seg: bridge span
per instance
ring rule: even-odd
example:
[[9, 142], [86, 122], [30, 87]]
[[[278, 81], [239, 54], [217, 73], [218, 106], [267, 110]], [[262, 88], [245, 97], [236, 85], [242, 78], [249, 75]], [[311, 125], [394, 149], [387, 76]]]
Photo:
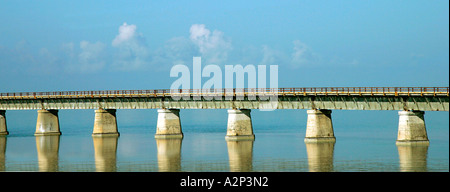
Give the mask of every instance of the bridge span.
[[38, 110], [38, 115], [35, 135], [48, 135], [61, 134], [59, 127], [58, 110], [69, 109], [95, 109], [95, 119], [93, 131], [93, 136], [118, 135], [116, 109], [158, 109], [158, 117], [156, 138], [178, 138], [183, 137], [180, 120], [180, 109], [228, 109], [228, 122], [226, 139], [231, 140], [254, 139], [250, 113], [252, 109], [270, 110], [279, 109], [307, 109], [308, 118], [306, 136], [305, 141], [311, 142], [335, 140], [331, 117], [331, 110], [399, 110], [399, 122], [397, 143], [428, 143], [424, 118], [424, 111], [449, 111], [449, 87], [310, 87], [306, 88], [269, 88], [261, 89], [257, 88], [209, 89], [170, 89], [148, 90], [118, 90], [96, 91], [70, 91], [36, 92], [0, 93], [0, 135], [7, 135], [6, 116], [6, 110]]

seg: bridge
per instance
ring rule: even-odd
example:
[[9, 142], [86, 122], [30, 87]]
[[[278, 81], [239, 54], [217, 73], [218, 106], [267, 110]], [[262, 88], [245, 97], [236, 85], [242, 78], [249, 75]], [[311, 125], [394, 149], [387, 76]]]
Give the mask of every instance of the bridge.
[[158, 120], [155, 138], [183, 138], [180, 120], [180, 109], [229, 109], [226, 140], [241, 140], [254, 139], [251, 118], [251, 109], [269, 110], [280, 109], [307, 109], [308, 118], [305, 141], [309, 142], [328, 141], [335, 141], [331, 115], [332, 110], [399, 110], [399, 122], [397, 143], [429, 143], [425, 126], [424, 111], [449, 111], [449, 87], [309, 87], [307, 88], [273, 88], [191, 89], [128, 90], [86, 91], [27, 92], [11, 93], [0, 93], [0, 134], [7, 135], [6, 116], [6, 110], [38, 110], [38, 114], [35, 135], [57, 135], [61, 134], [59, 126], [58, 110], [71, 109], [95, 109], [95, 118], [93, 132], [93, 136], [119, 135], [117, 126], [116, 109], [158, 109]]

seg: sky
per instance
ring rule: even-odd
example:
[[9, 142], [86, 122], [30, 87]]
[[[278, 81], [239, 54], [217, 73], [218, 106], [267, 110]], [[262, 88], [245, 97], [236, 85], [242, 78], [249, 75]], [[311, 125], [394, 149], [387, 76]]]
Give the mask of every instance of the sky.
[[442, 0], [430, 1], [415, 0], [411, 1], [287, 1], [180, 1], [174, 2], [152, 1], [10, 1], [0, 0], [0, 86], [1, 92], [127, 89], [167, 89], [178, 78], [169, 76], [172, 66], [182, 64], [192, 67], [192, 56], [202, 56], [202, 66], [213, 64], [221, 66], [228, 65], [279, 65], [278, 87], [355, 86], [449, 86], [449, 2]]
[[278, 87], [300, 87], [405, 86], [449, 86], [449, 2], [445, 0], [395, 0], [379, 0], [375, 1], [357, 0], [331, 1], [327, 0], [271, 1], [200, 1], [196, 0], [166, 1], [88, 1], [84, 0], [70, 1], [45, 1], [0, 0], [0, 92], [96, 90], [167, 89], [178, 78], [169, 76], [173, 65], [183, 64], [192, 69], [192, 57], [202, 56], [202, 66], [213, 64], [223, 67], [227, 65], [278, 65]]

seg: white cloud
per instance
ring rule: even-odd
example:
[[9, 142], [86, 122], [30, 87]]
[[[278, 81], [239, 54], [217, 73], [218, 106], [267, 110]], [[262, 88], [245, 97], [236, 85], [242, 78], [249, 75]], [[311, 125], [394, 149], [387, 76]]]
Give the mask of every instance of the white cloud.
[[216, 30], [212, 32], [206, 28], [204, 24], [193, 24], [190, 28], [190, 38], [193, 43], [197, 46], [202, 57], [207, 64], [218, 64], [222, 63], [227, 60], [228, 53], [232, 48], [230, 40], [224, 36], [223, 32]]
[[186, 65], [192, 62], [192, 57], [197, 56], [198, 52], [194, 44], [188, 39], [184, 37], [174, 37], [165, 42], [163, 46], [157, 49], [154, 55], [153, 54], [152, 62], [155, 66], [163, 68], [167, 68], [166, 64], [167, 65], [171, 65], [184, 64]]
[[292, 54], [292, 61], [301, 65], [305, 63], [307, 60], [305, 56], [306, 52], [307, 52], [308, 48], [306, 45], [298, 40], [296, 40], [293, 42], [294, 46], [294, 52]]
[[79, 66], [81, 71], [97, 71], [101, 69], [105, 66], [105, 60], [104, 56], [105, 44], [101, 43], [102, 42], [91, 43], [87, 41], [81, 41], [80, 43], [80, 47], [81, 51], [78, 55], [78, 60]]
[[285, 54], [281, 51], [273, 49], [266, 45], [263, 45], [262, 48], [262, 60], [260, 64], [263, 65], [277, 65], [282, 64], [286, 62], [287, 55]]
[[125, 23], [119, 27], [119, 33], [113, 40], [111, 45], [117, 49], [114, 56], [113, 67], [118, 70], [137, 70], [142, 69], [145, 65], [149, 63], [149, 50], [143, 35], [136, 32], [137, 28], [136, 25], [129, 25]]
[[65, 54], [70, 58], [74, 58], [75, 56], [75, 46], [73, 42], [69, 42], [71, 43], [65, 43], [61, 44], [60, 49]]
[[115, 38], [112, 43], [113, 46], [118, 46], [123, 43], [131, 40], [134, 38], [136, 31], [136, 25], [129, 25], [125, 22], [124, 24], [119, 27], [119, 33]]
[[194, 41], [195, 42], [202, 43], [206, 43], [206, 42], [208, 39], [210, 34], [210, 30], [205, 28], [205, 25], [203, 24], [193, 24], [190, 28], [190, 39]]
[[59, 67], [58, 64], [58, 58], [56, 55], [46, 48], [41, 48], [37, 57], [39, 61], [39, 63], [43, 63], [47, 65], [44, 67], [48, 70], [52, 68], [54, 69], [49, 71], [52, 71]]
[[1, 47], [0, 45], [0, 69], [3, 73], [14, 72], [24, 72], [44, 74], [51, 74], [56, 72], [60, 69], [60, 65], [59, 58], [55, 54], [55, 53], [46, 48], [37, 48], [33, 46], [26, 40], [21, 40], [15, 44], [13, 48]]
[[296, 41], [293, 41], [294, 46], [292, 55], [292, 60], [291, 60], [293, 67], [295, 67], [311, 65], [317, 64], [320, 58], [319, 55], [312, 51], [311, 48], [304, 43], [299, 40], [294, 40]]
[[106, 61], [107, 57], [106, 46], [103, 42], [98, 42], [93, 43], [84, 40], [79, 43], [79, 46], [75, 46], [74, 42], [67, 43], [63, 43], [60, 48], [60, 53], [59, 60], [64, 66], [65, 71], [72, 73], [74, 72], [79, 73], [88, 73], [97, 72], [105, 69]]
[[202, 61], [205, 65], [210, 64], [222, 64], [228, 59], [228, 55], [232, 48], [231, 45], [231, 41], [224, 36], [223, 32], [217, 30], [211, 31], [206, 28], [204, 24], [194, 24], [190, 27], [189, 32], [190, 36], [188, 38], [184, 37], [174, 37], [166, 41], [163, 46], [158, 48], [152, 55], [152, 64], [156, 67], [166, 68], [168, 66], [180, 64], [191, 65], [192, 59], [195, 56], [202, 56]]
[[[143, 35], [139, 33], [137, 26], [130, 24], [124, 23], [118, 27], [118, 33], [110, 43], [82, 41], [78, 43], [68, 43], [62, 44], [59, 50], [51, 50], [44, 48], [32, 51], [31, 47], [27, 41], [20, 41], [12, 48], [0, 47], [0, 65], [7, 65], [10, 70], [21, 70], [23, 65], [33, 66], [29, 69], [42, 69], [46, 71], [64, 69], [68, 72], [79, 72], [86, 73], [104, 70], [115, 70], [126, 71], [145, 70], [159, 68], [164, 70], [168, 66], [179, 64], [191, 65], [193, 56], [202, 56], [203, 65], [214, 64], [243, 64], [284, 65], [293, 68], [312, 66], [322, 63], [320, 56], [313, 51], [309, 46], [299, 40], [292, 41], [293, 47], [284, 50], [272, 48], [270, 45], [241, 47], [232, 53], [233, 49], [230, 38], [226, 37], [222, 31], [209, 29], [203, 24], [192, 24], [189, 30], [189, 37], [175, 37], [166, 41], [163, 46], [157, 48], [153, 51], [150, 50]], [[356, 65], [360, 62], [356, 60], [351, 61], [351, 65]]]

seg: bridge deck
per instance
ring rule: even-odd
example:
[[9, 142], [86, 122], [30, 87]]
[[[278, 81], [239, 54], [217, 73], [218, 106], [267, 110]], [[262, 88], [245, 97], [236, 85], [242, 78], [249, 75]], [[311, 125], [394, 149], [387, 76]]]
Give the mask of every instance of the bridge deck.
[[267, 88], [263, 89], [255, 88], [247, 88], [241, 89], [237, 88], [231, 89], [169, 89], [147, 90], [116, 90], [94, 91], [65, 91], [43, 92], [29, 92], [7, 93], [0, 93], [0, 99], [47, 99], [58, 98], [62, 99], [67, 98], [103, 98], [138, 97], [160, 97], [183, 96], [188, 96], [192, 97], [199, 96], [271, 96], [275, 95], [278, 96], [417, 96], [421, 97], [434, 96], [449, 96], [449, 87], [316, 87], [308, 88]]
[[244, 109], [331, 109], [354, 110], [409, 110], [432, 111], [449, 111], [449, 87], [444, 87], [330, 87], [326, 88], [307, 88], [233, 89], [189, 89], [133, 90], [84, 91], [38, 92], [6, 93], [0, 93], [0, 110], [72, 109], [160, 109], [164, 108], [187, 109], [229, 109], [233, 108]]

